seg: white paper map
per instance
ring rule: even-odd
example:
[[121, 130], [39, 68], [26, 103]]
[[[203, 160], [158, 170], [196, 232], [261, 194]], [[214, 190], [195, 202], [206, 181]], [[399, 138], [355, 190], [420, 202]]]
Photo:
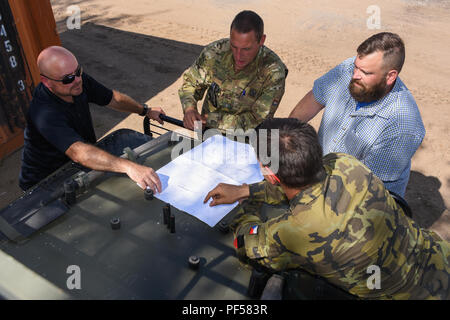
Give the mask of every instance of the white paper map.
[[216, 224], [237, 205], [237, 202], [233, 204], [210, 207], [209, 202], [204, 205], [203, 201], [209, 191], [210, 191], [220, 183], [239, 185], [245, 183], [249, 184], [262, 181], [263, 177], [260, 171], [254, 150], [251, 145], [233, 141], [221, 135], [217, 135], [208, 139], [201, 144], [181, 155], [157, 171], [161, 181], [163, 191], [155, 196], [159, 199], [198, 218], [212, 227]]

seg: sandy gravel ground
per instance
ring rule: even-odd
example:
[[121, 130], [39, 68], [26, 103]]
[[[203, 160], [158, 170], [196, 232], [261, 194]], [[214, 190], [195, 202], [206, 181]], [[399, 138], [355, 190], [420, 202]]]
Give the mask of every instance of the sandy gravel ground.
[[[355, 55], [356, 47], [372, 34], [382, 31], [396, 32], [404, 39], [406, 46], [406, 61], [400, 76], [413, 94], [419, 106], [427, 133], [423, 143], [413, 158], [411, 176], [405, 197], [413, 210], [414, 218], [422, 227], [429, 227], [438, 220], [440, 232], [449, 232], [448, 224], [443, 223], [443, 212], [447, 217], [450, 200], [450, 150], [449, 143], [450, 67], [448, 63], [450, 56], [450, 1], [436, 1], [378, 0], [374, 1], [274, 0], [221, 1], [217, 0], [166, 0], [162, 1], [134, 0], [121, 1], [117, 0], [51, 0], [62, 43], [76, 55], [86, 71], [109, 87], [114, 88], [152, 106], [162, 106], [169, 116], [183, 118], [177, 92], [181, 84], [181, 76], [198, 55], [204, 45], [228, 36], [231, 20], [240, 10], [251, 9], [261, 15], [265, 22], [266, 44], [280, 56], [289, 69], [286, 91], [276, 116], [287, 116], [295, 105], [312, 87], [314, 80], [345, 59]], [[123, 126], [142, 131], [142, 118], [92, 106], [94, 122], [98, 138]], [[21, 194], [17, 184], [21, 149], [0, 162], [0, 208]], [[67, 20], [71, 13], [66, 10], [72, 5], [77, 5], [81, 10], [81, 29], [68, 30]], [[376, 5], [380, 12], [380, 29], [369, 29], [377, 21], [371, 19], [370, 5]], [[321, 119], [320, 113], [311, 123], [317, 130]]]

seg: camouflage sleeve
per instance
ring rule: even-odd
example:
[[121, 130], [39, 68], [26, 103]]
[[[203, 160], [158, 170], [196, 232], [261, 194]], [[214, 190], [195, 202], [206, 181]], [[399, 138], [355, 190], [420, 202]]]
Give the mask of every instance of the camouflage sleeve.
[[181, 87], [178, 92], [181, 103], [182, 104], [183, 112], [189, 107], [193, 107], [197, 108], [197, 102], [203, 98], [204, 93], [208, 86], [207, 81], [207, 58], [208, 48], [204, 48], [200, 55], [191, 67], [187, 70], [183, 76], [183, 83]]
[[285, 88], [285, 69], [280, 67], [279, 65], [274, 65], [266, 71], [267, 75], [263, 88], [262, 88], [258, 97], [251, 105], [247, 105], [243, 102], [238, 112], [233, 114], [229, 113], [222, 113], [212, 112], [208, 114], [207, 125], [208, 127], [208, 123], [214, 123], [213, 127], [226, 130], [229, 129], [242, 128], [244, 131], [255, 128], [266, 119], [273, 117], [284, 94]]
[[[285, 247], [291, 241], [302, 242], [299, 236], [295, 239], [296, 235], [292, 233], [292, 223], [289, 219], [290, 213], [289, 211], [276, 218], [268, 220], [264, 224], [259, 217], [255, 214], [248, 213], [241, 216], [235, 222], [237, 226], [235, 230], [235, 246], [237, 251], [237, 255], [240, 259], [245, 261], [249, 259], [263, 266], [272, 270], [278, 271], [293, 267], [299, 267], [292, 260], [291, 254]], [[283, 242], [288, 241], [288, 243]]]
[[257, 183], [249, 185], [250, 196], [249, 198], [253, 201], [260, 202], [264, 202], [268, 204], [275, 205], [284, 202], [288, 201], [287, 197], [279, 186], [275, 186], [264, 180], [264, 181]]

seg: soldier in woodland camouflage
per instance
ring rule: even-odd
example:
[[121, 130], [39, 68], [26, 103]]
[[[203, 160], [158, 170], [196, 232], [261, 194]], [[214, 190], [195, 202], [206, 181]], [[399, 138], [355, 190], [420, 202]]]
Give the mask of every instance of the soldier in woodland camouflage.
[[[275, 176], [265, 175], [266, 181], [248, 186], [219, 185], [208, 194], [204, 202], [213, 197], [212, 205], [230, 203], [248, 198], [241, 207], [232, 224], [238, 256], [276, 272], [288, 272], [294, 270], [303, 270], [310, 274], [319, 276], [328, 283], [358, 298], [369, 299], [450, 299], [449, 244], [432, 231], [421, 229], [414, 221], [407, 217], [385, 188], [383, 183], [364, 165], [352, 156], [340, 153], [330, 153], [321, 160], [321, 150], [314, 129], [309, 125], [293, 119], [273, 119], [264, 122], [261, 128], [279, 129], [280, 151], [279, 171], [276, 175], [280, 182], [279, 186], [272, 185]], [[271, 204], [288, 203], [289, 209], [282, 214], [264, 222], [257, 209], [257, 202], [265, 202]], [[371, 275], [368, 271], [369, 266], [377, 266], [380, 270], [380, 288], [369, 288], [367, 281]]]
[[[263, 22], [257, 14], [251, 11], [243, 11], [236, 16], [231, 26], [230, 39], [223, 39], [214, 42], [205, 47], [198, 58], [187, 72], [183, 75], [183, 86], [178, 90], [184, 114], [184, 126], [193, 130], [194, 121], [202, 121], [207, 128], [230, 129], [241, 129], [245, 130], [254, 128], [265, 119], [273, 117], [284, 93], [287, 70], [285, 66], [278, 56], [264, 45]], [[197, 102], [202, 99], [207, 90], [201, 113], [197, 112]]]

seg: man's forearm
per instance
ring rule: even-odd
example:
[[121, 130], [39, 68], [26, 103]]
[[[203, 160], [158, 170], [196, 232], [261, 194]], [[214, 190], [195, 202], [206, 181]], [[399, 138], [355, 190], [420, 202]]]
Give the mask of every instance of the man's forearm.
[[184, 113], [185, 113], [192, 110], [193, 112], [193, 110], [197, 111], [197, 110], [196, 106], [191, 106], [193, 105], [186, 106], [182, 105], [182, 106]]
[[249, 199], [256, 202], [264, 202], [268, 204], [275, 205], [283, 203], [288, 201], [287, 197], [280, 186], [276, 186], [271, 184], [264, 179], [263, 181], [249, 185]]
[[303, 122], [308, 122], [318, 114], [324, 107], [324, 106], [318, 103], [315, 98], [312, 90], [306, 94], [299, 102], [291, 112], [288, 118], [296, 118]]
[[185, 113], [187, 109], [192, 107], [196, 109], [197, 107], [197, 102], [203, 99], [204, 94], [207, 88], [205, 76], [207, 71], [197, 62], [191, 67], [187, 70], [183, 76], [183, 81], [182, 85], [178, 91], [179, 96], [182, 107]]
[[95, 146], [91, 145], [81, 142], [77, 142], [72, 144], [66, 152], [66, 155], [73, 160], [73, 161], [91, 169], [99, 171], [107, 171], [121, 173], [126, 173], [126, 168], [128, 164], [128, 160], [112, 155], [105, 151]]
[[162, 192], [162, 187], [161, 182], [157, 174], [152, 168], [142, 165], [133, 162], [110, 154], [94, 146], [81, 142], [74, 142], [66, 151], [66, 155], [74, 161], [94, 170], [122, 173], [127, 174], [129, 178], [136, 182], [143, 190], [148, 187], [155, 192]]
[[143, 110], [143, 106], [132, 98], [125, 94], [119, 92], [115, 90], [113, 90], [113, 97], [109, 105], [108, 106], [115, 110], [124, 112], [140, 114]]
[[192, 90], [186, 88], [187, 83], [182, 85], [184, 86], [178, 90], [181, 105], [184, 113], [190, 109], [196, 109], [197, 111], [197, 101], [195, 98], [195, 91], [193, 94]]

